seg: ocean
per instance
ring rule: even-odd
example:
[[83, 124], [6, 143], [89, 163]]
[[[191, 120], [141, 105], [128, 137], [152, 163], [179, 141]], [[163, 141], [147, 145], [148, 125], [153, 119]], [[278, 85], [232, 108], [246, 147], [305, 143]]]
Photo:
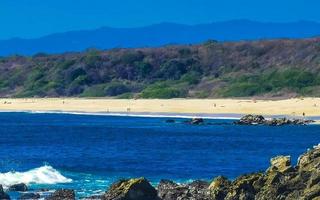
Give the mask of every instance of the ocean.
[[175, 117], [176, 123], [166, 123], [167, 117], [140, 117], [69, 114], [47, 113], [0, 113], [0, 184], [6, 187], [12, 184], [23, 182], [28, 184], [29, 188], [36, 190], [42, 188], [50, 189], [61, 188], [75, 189], [77, 196], [81, 197], [104, 192], [112, 182], [122, 178], [145, 177], [155, 186], [161, 179], [170, 179], [180, 183], [189, 182], [197, 179], [210, 180], [219, 175], [233, 179], [242, 174], [259, 171], [264, 171], [269, 165], [270, 158], [279, 155], [290, 155], [295, 165], [299, 155], [320, 142], [320, 129], [318, 125], [273, 127], [265, 126], [243, 126], [233, 125], [231, 119], [206, 119], [213, 124], [197, 126], [183, 123], [186, 119]]

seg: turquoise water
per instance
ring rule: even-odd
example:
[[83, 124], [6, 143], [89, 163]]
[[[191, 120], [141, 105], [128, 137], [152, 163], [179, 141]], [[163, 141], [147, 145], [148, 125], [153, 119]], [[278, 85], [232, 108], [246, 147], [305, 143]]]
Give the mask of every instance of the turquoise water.
[[85, 115], [57, 114], [5, 113], [0, 113], [0, 153], [0, 184], [8, 185], [22, 181], [28, 183], [32, 189], [43, 188], [71, 188], [76, 190], [78, 197], [103, 192], [114, 181], [120, 178], [139, 177], [145, 177], [155, 184], [161, 179], [170, 179], [180, 182], [186, 182], [196, 179], [210, 180], [216, 176], [223, 175], [232, 179], [244, 173], [264, 170], [268, 167], [270, 158], [280, 154], [291, 155], [294, 164], [296, 163], [297, 157], [307, 149], [320, 142], [320, 129], [318, 125], [273, 127], [261, 126], [237, 126], [232, 124], [232, 120], [207, 120], [214, 125], [196, 126], [183, 123], [184, 119], [176, 119], [176, 123], [170, 124], [165, 122], [166, 118], [120, 117]]

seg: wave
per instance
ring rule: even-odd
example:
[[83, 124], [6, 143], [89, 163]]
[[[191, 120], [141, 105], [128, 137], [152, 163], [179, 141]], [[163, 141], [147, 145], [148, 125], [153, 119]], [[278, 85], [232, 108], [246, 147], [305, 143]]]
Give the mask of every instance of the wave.
[[86, 112], [66, 111], [23, 111], [21, 112], [25, 112], [33, 114], [62, 114], [83, 115], [104, 116], [109, 116], [130, 117], [134, 117], [155, 118], [185, 118], [189, 119], [194, 118], [217, 119], [240, 119], [242, 115], [238, 114], [204, 114], [198, 113], [200, 114], [183, 113], [179, 114], [175, 113], [159, 113], [139, 112], [130, 113], [126, 112]]
[[52, 167], [47, 165], [41, 167], [29, 170], [30, 171], [22, 172], [12, 172], [0, 173], [0, 184], [4, 186], [5, 187], [7, 187], [11, 185], [21, 183], [30, 184], [34, 183], [35, 184], [48, 184], [67, 183], [72, 182], [72, 179], [67, 178], [65, 177], [58, 171]]

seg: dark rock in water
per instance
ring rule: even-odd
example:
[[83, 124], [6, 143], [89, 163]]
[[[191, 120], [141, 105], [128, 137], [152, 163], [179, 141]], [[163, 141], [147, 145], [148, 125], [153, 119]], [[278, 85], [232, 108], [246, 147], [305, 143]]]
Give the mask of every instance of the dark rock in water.
[[276, 118], [268, 120], [263, 117], [264, 116], [258, 115], [245, 115], [238, 121], [234, 122], [234, 124], [243, 125], [268, 125], [273, 126], [292, 125], [305, 125], [314, 122], [313, 120], [294, 119], [292, 120], [285, 118], [280, 118], [276, 119]]
[[205, 123], [203, 122], [205, 121], [201, 118], [193, 118], [190, 123], [194, 125], [197, 125]]
[[209, 182], [199, 181], [195, 181], [189, 184], [177, 184], [171, 181], [165, 180], [161, 180], [157, 188], [159, 198], [163, 200], [172, 200], [193, 199], [197, 200], [198, 199], [205, 200], [209, 200], [210, 198], [208, 191]]
[[18, 183], [20, 184], [15, 184], [10, 186], [8, 190], [11, 191], [16, 191], [23, 192], [28, 191], [28, 189], [27, 185], [23, 183]]
[[57, 190], [48, 197], [47, 196], [46, 200], [71, 200], [75, 199], [75, 194], [74, 190], [62, 189], [58, 189], [60, 190]]
[[249, 125], [260, 124], [264, 124], [265, 122], [265, 118], [261, 115], [246, 115], [242, 117], [239, 121], [235, 122], [235, 124], [244, 125]]
[[175, 120], [171, 119], [167, 119], [166, 122], [167, 123], [175, 123]]
[[10, 196], [8, 194], [4, 192], [2, 185], [0, 185], [0, 199], [3, 200], [10, 200]]
[[144, 178], [139, 178], [135, 179], [121, 180], [111, 185], [111, 186], [104, 196], [104, 200], [157, 200], [157, 192], [153, 186]]
[[193, 118], [193, 119], [185, 121], [184, 122], [188, 124], [197, 125], [205, 124], [204, 123], [204, 119], [200, 118]]
[[19, 198], [19, 200], [33, 200], [40, 199], [40, 194], [36, 193], [26, 193], [22, 194]]

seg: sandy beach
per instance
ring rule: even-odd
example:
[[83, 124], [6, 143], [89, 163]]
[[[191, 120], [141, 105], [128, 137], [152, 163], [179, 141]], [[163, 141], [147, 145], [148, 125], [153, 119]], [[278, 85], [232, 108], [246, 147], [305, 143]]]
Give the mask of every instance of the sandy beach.
[[301, 117], [304, 112], [306, 116], [320, 116], [320, 98], [310, 98], [298, 99], [298, 98], [282, 100], [259, 100], [237, 99], [174, 99], [166, 100], [152, 99], [148, 100], [144, 99], [129, 99], [121, 100], [123, 99], [85, 98], [29, 98], [9, 99], [5, 98], [0, 100], [0, 111], [41, 111], [48, 112], [52, 111], [75, 112], [98, 112], [121, 113], [156, 113], [197, 114], [251, 114], [274, 115], [285, 115], [293, 117]]

